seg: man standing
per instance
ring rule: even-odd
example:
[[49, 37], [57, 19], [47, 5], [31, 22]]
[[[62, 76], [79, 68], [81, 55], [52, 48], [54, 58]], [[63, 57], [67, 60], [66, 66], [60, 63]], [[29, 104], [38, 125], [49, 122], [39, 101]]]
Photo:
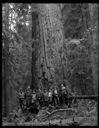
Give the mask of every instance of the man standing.
[[68, 96], [66, 88], [62, 83], [61, 86], [62, 99], [63, 104], [66, 104], [64, 103], [68, 104]]
[[52, 104], [52, 93], [53, 95], [52, 89], [49, 89], [48, 94], [48, 104]]
[[69, 97], [72, 96], [76, 95], [73, 93], [72, 92], [69, 86], [67, 84], [66, 89], [68, 94], [68, 107], [71, 107], [72, 102], [73, 104], [74, 99], [70, 99]]
[[23, 110], [24, 106], [24, 98], [25, 100], [24, 96], [24, 92], [20, 89], [19, 94], [18, 92], [19, 104], [21, 109]]
[[43, 97], [42, 99], [43, 95], [42, 97], [42, 92], [40, 88], [39, 88], [37, 92], [37, 100], [39, 104], [40, 107], [42, 107], [43, 103]]
[[36, 101], [36, 93], [33, 89], [31, 96], [32, 94], [31, 103], [35, 103]]
[[29, 107], [31, 102], [32, 94], [31, 96], [32, 93], [32, 91], [29, 85], [26, 90], [25, 97], [26, 95], [26, 107]]
[[48, 92], [45, 88], [44, 93], [44, 106], [48, 106]]
[[58, 96], [58, 91], [56, 86], [53, 91], [53, 99], [55, 107], [57, 104], [58, 106], [59, 101]]
[[33, 89], [31, 96], [32, 96], [31, 101], [31, 106], [32, 108], [36, 108], [37, 104], [36, 105], [37, 101], [36, 103], [37, 99], [36, 101], [37, 98], [36, 95], [36, 91], [34, 90]]

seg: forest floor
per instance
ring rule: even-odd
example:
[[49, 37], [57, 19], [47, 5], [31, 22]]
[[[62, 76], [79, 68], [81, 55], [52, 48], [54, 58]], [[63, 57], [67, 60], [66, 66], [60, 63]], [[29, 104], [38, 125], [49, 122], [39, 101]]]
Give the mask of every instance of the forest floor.
[[53, 125], [66, 126], [74, 125], [83, 126], [97, 126], [98, 124], [98, 108], [97, 103], [96, 103], [92, 105], [92, 102], [91, 102], [86, 106], [84, 102], [80, 102], [78, 106], [79, 107], [73, 106], [71, 108], [67, 108], [67, 106], [63, 106], [59, 107], [59, 106], [55, 108], [56, 107], [45, 107], [41, 109], [38, 113], [39, 114], [33, 114], [28, 112], [22, 113], [22, 111], [15, 111], [12, 113], [6, 118], [3, 117], [2, 120], [2, 126], [45, 126]]

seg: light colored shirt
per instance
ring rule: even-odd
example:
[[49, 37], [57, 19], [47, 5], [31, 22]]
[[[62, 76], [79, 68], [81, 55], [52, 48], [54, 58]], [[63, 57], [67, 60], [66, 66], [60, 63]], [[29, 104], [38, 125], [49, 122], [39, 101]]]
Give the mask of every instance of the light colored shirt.
[[36, 94], [32, 94], [32, 97], [35, 101], [36, 97]]
[[65, 90], [65, 87], [63, 85], [62, 90]]
[[49, 92], [48, 95], [50, 97], [52, 97], [52, 92]]
[[57, 94], [58, 94], [57, 90], [55, 88], [54, 93]]

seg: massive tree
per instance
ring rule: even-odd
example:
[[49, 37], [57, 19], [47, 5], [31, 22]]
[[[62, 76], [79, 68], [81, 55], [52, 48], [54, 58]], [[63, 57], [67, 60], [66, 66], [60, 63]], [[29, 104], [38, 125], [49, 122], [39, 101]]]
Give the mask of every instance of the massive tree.
[[51, 82], [55, 85], [63, 81], [62, 70], [62, 61], [63, 52], [62, 54], [63, 41], [64, 37], [63, 30], [62, 20], [60, 6], [57, 4], [39, 4], [38, 7], [38, 12], [39, 30], [39, 39], [38, 48], [39, 48], [38, 52], [38, 56], [36, 61], [37, 67], [37, 77], [38, 84], [42, 83], [41, 87], [45, 86], [46, 88], [46, 84], [48, 87], [50, 82]]

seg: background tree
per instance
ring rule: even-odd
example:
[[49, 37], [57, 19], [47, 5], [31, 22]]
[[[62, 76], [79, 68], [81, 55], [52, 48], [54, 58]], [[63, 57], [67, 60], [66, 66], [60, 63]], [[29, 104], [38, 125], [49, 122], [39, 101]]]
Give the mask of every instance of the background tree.
[[92, 68], [93, 83], [94, 89], [94, 93], [97, 94], [98, 94], [98, 40], [99, 42], [98, 38], [99, 40], [98, 36], [99, 32], [98, 31], [98, 7], [99, 9], [98, 4], [88, 4], [89, 10], [90, 19], [89, 22], [89, 34], [88, 32], [89, 41], [91, 45], [90, 56]]
[[[30, 10], [26, 7], [30, 7], [27, 5], [26, 4], [25, 8], [23, 3], [23, 8], [22, 10], [22, 4], [10, 4], [6, 3], [8, 4], [3, 4], [2, 8], [3, 10], [2, 21], [3, 19], [2, 25], [3, 29], [2, 33], [3, 41], [3, 49], [2, 49], [4, 54], [5, 60], [3, 64], [5, 68], [4, 69], [4, 78], [8, 79], [7, 80], [7, 83], [5, 79], [3, 83], [5, 83], [6, 84], [2, 84], [3, 93], [5, 96], [6, 97], [2, 96], [3, 98], [4, 103], [3, 105], [8, 108], [4, 108], [3, 106], [4, 110], [4, 115], [6, 115], [16, 107], [17, 103], [17, 91], [20, 87], [21, 88], [25, 89], [28, 85], [31, 80], [31, 62], [32, 52], [30, 37], [31, 39], [30, 30], [27, 24], [27, 21], [30, 21], [29, 16], [30, 18]], [[24, 16], [25, 18], [27, 14], [28, 16], [28, 18], [24, 20], [24, 23], [23, 22]], [[26, 12], [25, 14], [23, 10], [25, 10]], [[23, 14], [25, 15], [22, 15], [22, 11], [23, 11]], [[29, 41], [28, 43], [25, 41]], [[4, 53], [8, 52], [7, 53], [7, 54]], [[20, 14], [21, 12], [21, 15], [18, 14]], [[22, 21], [19, 20], [21, 19]], [[6, 19], [5, 17], [6, 15]], [[7, 17], [8, 15], [8, 19]], [[24, 24], [24, 26], [22, 25]], [[7, 93], [6, 91], [7, 89]], [[8, 7], [10, 8], [7, 8]]]
[[[93, 88], [96, 90], [95, 87], [97, 86], [98, 82], [96, 79], [98, 78], [98, 73], [97, 75], [98, 69], [98, 65], [97, 67], [98, 61], [98, 49], [97, 51], [98, 47], [98, 38], [97, 34], [98, 32], [97, 30], [98, 26], [97, 24], [98, 20], [97, 16], [98, 18], [97, 10], [98, 12], [98, 5], [93, 5], [94, 9], [92, 8], [90, 12], [89, 9], [89, 5], [87, 4], [65, 4], [62, 9], [62, 13], [64, 28], [65, 36], [64, 47], [66, 50], [65, 49], [64, 60], [65, 58], [64, 63], [65, 61], [68, 63], [65, 63], [65, 74], [67, 74], [67, 78], [70, 82], [72, 85], [72, 87], [74, 87], [73, 85], [77, 86], [77, 90], [80, 89], [79, 91], [83, 93], [84, 92], [90, 94], [94, 93]], [[94, 28], [93, 34], [91, 31], [93, 30], [91, 29]], [[94, 16], [92, 19], [92, 15], [94, 12]], [[92, 38], [94, 34], [94, 40]], [[91, 16], [90, 18], [90, 13], [92, 13]], [[86, 91], [82, 90], [85, 88]], [[94, 41], [94, 46], [93, 47], [93, 43]], [[93, 25], [93, 27], [92, 27], [92, 23]], [[95, 22], [93, 23], [91, 22]], [[67, 59], [66, 57], [67, 55]], [[94, 75], [93, 73], [94, 71]], [[69, 27], [66, 27], [67, 26]]]

